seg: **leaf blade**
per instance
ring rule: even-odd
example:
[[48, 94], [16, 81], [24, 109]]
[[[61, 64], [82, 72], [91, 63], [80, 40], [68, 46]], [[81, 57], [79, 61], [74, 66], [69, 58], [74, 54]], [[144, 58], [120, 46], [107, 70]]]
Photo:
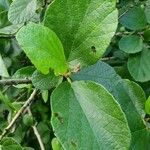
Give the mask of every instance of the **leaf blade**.
[[[125, 118], [119, 106], [111, 95], [101, 86], [92, 82], [86, 82], [82, 81], [80, 82], [75, 82], [70, 85], [69, 83], [64, 83], [59, 86], [53, 93], [51, 98], [52, 110], [53, 114], [52, 119], [52, 125], [56, 135], [59, 139], [64, 149], [81, 149], [87, 147], [90, 149], [113, 149], [114, 147], [118, 148], [123, 147], [121, 148], [126, 149], [130, 144], [130, 132]], [[115, 130], [112, 133], [112, 127]], [[57, 98], [61, 95], [61, 99]], [[117, 127], [113, 126], [117, 123]], [[86, 139], [90, 139], [90, 142]], [[107, 98], [108, 101], [105, 101]], [[108, 102], [109, 100], [110, 106]], [[124, 141], [122, 144], [122, 140]]]
[[[76, 66], [79, 62], [82, 65], [92, 64], [96, 62], [103, 54], [109, 44], [111, 39], [115, 32], [117, 27], [118, 13], [115, 7], [116, 3], [116, 1], [105, 0], [88, 0], [78, 1], [70, 0], [69, 2], [66, 0], [62, 0], [64, 1], [56, 0], [58, 1], [54, 1], [48, 9], [45, 16], [44, 24], [50, 28], [55, 31], [60, 38], [63, 44], [65, 52], [66, 58], [68, 58], [68, 61], [72, 63], [72, 61], [77, 60]], [[92, 51], [91, 47], [95, 47], [96, 51], [96, 53]], [[55, 21], [51, 21], [54, 19], [52, 19], [55, 15]]]
[[28, 25], [23, 27], [17, 34], [16, 37], [20, 45], [33, 64], [34, 64], [36, 68], [42, 72], [44, 74], [48, 74], [49, 72], [49, 70], [51, 67], [54, 71], [56, 75], [60, 75], [66, 73], [68, 68], [65, 58], [63, 50], [63, 47], [60, 40], [58, 38], [56, 34], [51, 30], [46, 27], [42, 26], [43, 25], [38, 25], [34, 23], [29, 23]]

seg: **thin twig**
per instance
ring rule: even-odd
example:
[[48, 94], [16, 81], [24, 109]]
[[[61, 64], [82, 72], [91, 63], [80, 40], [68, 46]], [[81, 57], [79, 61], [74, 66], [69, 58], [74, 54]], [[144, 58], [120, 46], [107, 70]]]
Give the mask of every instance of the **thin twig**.
[[27, 107], [32, 103], [37, 92], [37, 91], [35, 88], [34, 90], [30, 96], [29, 98], [20, 109], [16, 114], [8, 125], [4, 130], [2, 134], [0, 136], [0, 142], [4, 137], [6, 135], [7, 135], [14, 125], [19, 118]]
[[6, 79], [4, 80], [0, 80], [0, 85], [13, 85], [24, 84], [28, 84], [32, 83], [31, 80], [32, 79]]
[[103, 58], [99, 59], [102, 61], [107, 61], [116, 59], [116, 57], [105, 57]]
[[[35, 136], [36, 136], [40, 146], [41, 150], [45, 150], [45, 148], [40, 135], [37, 129], [36, 125], [34, 125], [32, 126]], [[32, 115], [32, 113], [29, 107], [28, 106], [27, 112], [28, 110], [29, 115], [33, 116]]]
[[121, 14], [118, 18], [118, 19], [122, 18], [125, 14], [129, 12], [129, 9], [127, 10]]

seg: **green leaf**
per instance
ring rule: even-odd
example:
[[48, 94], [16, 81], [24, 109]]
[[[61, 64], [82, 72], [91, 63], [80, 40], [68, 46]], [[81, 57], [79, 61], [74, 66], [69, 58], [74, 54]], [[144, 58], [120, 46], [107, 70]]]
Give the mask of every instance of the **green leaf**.
[[102, 86], [93, 82], [89, 81], [85, 82], [83, 81], [74, 82], [70, 84], [66, 82], [61, 84], [58, 88], [56, 88], [52, 94], [51, 98], [52, 114], [53, 112], [52, 119], [52, 126], [55, 132], [55, 134], [60, 141], [64, 149], [83, 149], [86, 147], [89, 149], [119, 149], [128, 149], [130, 144], [130, 131], [125, 117], [120, 107], [116, 101], [108, 91]]
[[9, 8], [9, 1], [7, 0], [1, 0], [0, 3], [0, 5], [6, 9], [7, 11]]
[[[44, 143], [45, 147], [46, 145], [45, 150], [47, 146], [47, 150], [48, 149], [50, 148], [51, 142], [50, 143], [51, 139], [51, 133], [50, 135], [51, 129], [49, 129], [49, 127], [47, 123], [44, 123], [44, 121], [41, 121], [37, 126], [37, 128], [39, 132], [40, 136], [41, 134], [42, 142]], [[45, 114], [44, 115], [45, 117]]]
[[54, 69], [54, 71], [56, 75], [60, 75], [66, 73], [68, 68], [67, 69], [67, 64], [65, 58], [63, 50], [63, 47], [60, 41], [54, 32], [48, 28], [34, 23], [30, 23], [26, 26], [25, 26], [18, 32], [16, 37], [20, 45], [33, 64], [34, 64], [36, 68], [44, 74], [48, 74], [50, 68]]
[[[0, 11], [0, 28], [5, 28], [3, 27], [7, 26], [11, 24], [8, 22], [7, 14], [7, 10], [2, 10], [4, 11]], [[0, 9], [1, 9], [1, 8], [0, 7]]]
[[0, 91], [0, 101], [2, 101], [5, 105], [8, 109], [9, 108], [14, 111], [15, 109], [15, 108], [11, 101], [8, 97], [9, 96], [5, 95]]
[[[15, 141], [13, 138], [7, 137], [7, 138], [2, 139], [2, 141], [0, 142], [0, 146], [2, 146], [0, 147], [2, 150], [22, 150], [22, 147], [19, 145], [20, 144]], [[2, 147], [2, 148], [1, 147]]]
[[[35, 67], [33, 66], [28, 66], [24, 67], [20, 69], [19, 69], [13, 74], [12, 79], [28, 79], [26, 78], [31, 79], [32, 75], [35, 70]], [[25, 88], [26, 87], [27, 88], [31, 86], [28, 84], [18, 84], [20, 85], [15, 85], [16, 88]]]
[[122, 80], [116, 73], [113, 68], [112, 68], [105, 63], [100, 61], [94, 65], [83, 68], [80, 72], [73, 74], [71, 78], [74, 80], [72, 81], [79, 80], [90, 80], [103, 85], [115, 98], [119, 103], [127, 118], [130, 129], [132, 134], [131, 149], [135, 149], [133, 148], [136, 147], [136, 150], [147, 149], [148, 144], [150, 139], [149, 134], [149, 132], [146, 127], [144, 122], [143, 122], [145, 114], [144, 111], [144, 107], [146, 99], [145, 96], [144, 92], [140, 86], [133, 82], [127, 81]]
[[15, 0], [11, 3], [8, 13], [8, 18], [10, 22], [14, 24], [18, 24], [23, 23], [28, 21], [34, 16], [36, 9], [36, 0]]
[[143, 42], [142, 38], [138, 37], [140, 36], [133, 35], [130, 35], [122, 37], [120, 41], [119, 42], [119, 48], [125, 52], [128, 53], [136, 53], [142, 51], [143, 47]]
[[39, 72], [40, 71], [35, 71], [32, 76], [32, 82], [34, 86], [38, 89], [45, 90], [52, 89], [50, 88], [56, 87], [60, 80], [62, 80], [62, 77], [56, 76], [55, 76], [53, 72], [48, 73], [50, 74], [45, 75]]
[[60, 143], [57, 138], [53, 138], [51, 144], [52, 142], [52, 149], [55, 150], [63, 150], [63, 149]]
[[148, 4], [145, 8], [145, 13], [147, 20], [147, 21], [150, 25], [150, 6]]
[[26, 113], [23, 117], [23, 121], [24, 125], [28, 126], [28, 127], [33, 125], [34, 124], [34, 120], [32, 116], [33, 115], [27, 114]]
[[150, 95], [145, 104], [145, 112], [150, 115]]
[[33, 66], [27, 66], [25, 67], [24, 67], [18, 70], [13, 74], [12, 78], [17, 79], [31, 78], [34, 71], [35, 71], [35, 67]]
[[75, 61], [75, 65], [79, 64], [83, 65], [92, 64], [96, 62], [102, 56], [109, 44], [116, 30], [118, 22], [118, 13], [115, 6], [116, 4], [116, 0], [83, 0], [81, 1], [69, 0], [69, 2], [66, 0], [56, 0], [51, 4], [46, 12], [44, 24], [53, 30], [58, 35], [62, 42], [64, 47], [66, 57], [71, 64]]
[[148, 42], [150, 42], [150, 29], [149, 29], [145, 31], [144, 32], [143, 36], [145, 41]]
[[149, 60], [150, 56], [150, 49], [145, 48], [142, 52], [135, 55], [130, 56], [128, 62], [128, 69], [131, 75], [136, 81], [145, 82], [150, 80], [150, 58]]
[[47, 100], [48, 101], [49, 96], [48, 92], [49, 94], [48, 90], [44, 90], [43, 92], [42, 90], [42, 98], [46, 104]]
[[128, 12], [123, 15], [122, 16], [120, 19], [120, 23], [125, 27], [132, 30], [140, 30], [146, 27], [147, 23], [147, 21], [144, 11], [141, 7], [133, 7], [133, 8], [128, 11]]
[[0, 29], [0, 34], [7, 34], [5, 35], [9, 34], [7, 35], [11, 34], [15, 34], [23, 24], [16, 24], [18, 25], [13, 25], [7, 26], [3, 28]]
[[35, 150], [33, 148], [29, 147], [25, 147], [21, 150]]
[[9, 77], [9, 75], [6, 67], [2, 58], [1, 54], [0, 53], [0, 76], [5, 77]]

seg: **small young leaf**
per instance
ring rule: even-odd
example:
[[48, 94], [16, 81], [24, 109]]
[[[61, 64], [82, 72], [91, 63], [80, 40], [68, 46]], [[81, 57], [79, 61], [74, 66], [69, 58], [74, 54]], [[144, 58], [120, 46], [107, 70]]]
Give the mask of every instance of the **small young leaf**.
[[34, 122], [33, 117], [31, 115], [27, 114], [26, 113], [23, 117], [23, 123], [27, 126], [32, 126]]
[[56, 88], [53, 93], [51, 97], [52, 114], [52, 126], [55, 132], [56, 137], [58, 137], [64, 149], [83, 149], [86, 147], [89, 149], [93, 149], [97, 150], [102, 148], [105, 149], [128, 149], [130, 145], [131, 136], [130, 131], [128, 127], [127, 121], [119, 105], [109, 92], [102, 86], [93, 82], [89, 81], [78, 81], [71, 83], [63, 83]]
[[48, 97], [49, 93], [48, 95], [48, 90], [44, 90], [43, 92], [42, 90], [42, 97], [45, 103], [48, 101]]
[[141, 38], [139, 36], [133, 35], [128, 35], [130, 36], [126, 36], [122, 37], [120, 41], [119, 42], [119, 48], [125, 52], [128, 53], [136, 53], [142, 51], [143, 46], [143, 42]]
[[150, 115], [150, 95], [145, 104], [145, 112]]
[[52, 146], [53, 150], [63, 150], [63, 149], [60, 143], [57, 138], [53, 138], [51, 144], [52, 142]]
[[53, 31], [48, 28], [43, 26], [44, 25], [40, 25], [33, 23], [29, 23], [28, 25], [23, 27], [17, 34], [16, 37], [20, 45], [33, 64], [34, 64], [36, 68], [44, 74], [48, 74], [50, 68], [54, 69], [54, 73], [57, 75], [61, 75], [67, 72], [68, 67], [65, 58], [63, 48], [61, 42], [57, 36]]
[[36, 9], [36, 0], [15, 0], [11, 3], [8, 13], [8, 18], [10, 22], [14, 24], [18, 24], [23, 23], [28, 21], [34, 16]]
[[24, 67], [18, 70], [13, 74], [12, 78], [16, 79], [20, 79], [18, 78], [22, 79], [27, 78], [31, 78], [32, 75], [35, 70], [35, 67], [33, 66], [27, 66], [25, 67]]
[[[24, 67], [20, 69], [19, 69], [13, 74], [12, 79], [21, 79], [30, 78], [31, 80], [32, 75], [35, 70], [35, 67], [33, 66], [26, 66], [28, 67]], [[25, 88], [26, 87], [27, 88], [31, 86], [28, 84], [18, 84], [20, 85], [15, 85], [16, 88]]]
[[44, 90], [48, 90], [54, 87], [56, 87], [60, 80], [62, 80], [62, 77], [55, 76], [53, 72], [48, 73], [50, 74], [45, 75], [39, 72], [40, 71], [35, 71], [32, 76], [32, 82], [34, 86], [38, 89]]

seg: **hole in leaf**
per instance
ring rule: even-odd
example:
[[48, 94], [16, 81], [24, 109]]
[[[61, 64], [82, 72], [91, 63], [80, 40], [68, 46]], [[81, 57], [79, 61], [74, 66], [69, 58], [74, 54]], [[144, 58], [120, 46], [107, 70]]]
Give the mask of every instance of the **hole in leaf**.
[[96, 47], [95, 46], [91, 46], [91, 50], [95, 53], [96, 53]]

